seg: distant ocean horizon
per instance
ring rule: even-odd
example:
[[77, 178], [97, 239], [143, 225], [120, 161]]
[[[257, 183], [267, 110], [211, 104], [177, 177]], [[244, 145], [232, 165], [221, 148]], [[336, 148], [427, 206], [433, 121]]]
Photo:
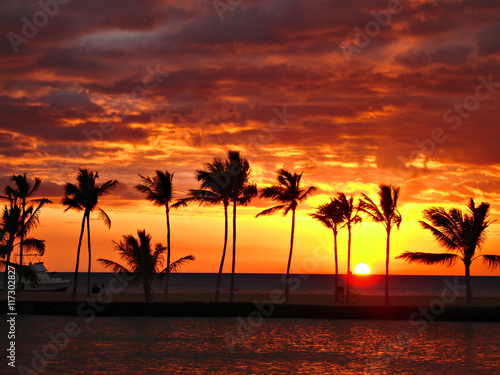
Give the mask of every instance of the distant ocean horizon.
[[[464, 276], [409, 275], [390, 275], [390, 294], [404, 296], [439, 295], [448, 283], [456, 283], [460, 285], [466, 285]], [[281, 291], [284, 287], [284, 274], [248, 273], [236, 273], [235, 278], [235, 288], [238, 293], [256, 293], [269, 294], [277, 289]], [[170, 276], [170, 293], [214, 293], [218, 273], [177, 273]], [[328, 274], [291, 274], [291, 278], [293, 293], [304, 294], [326, 294], [333, 293], [334, 285], [334, 275]], [[352, 275], [352, 288], [357, 290], [362, 295], [384, 295], [384, 275]], [[474, 296], [483, 297], [500, 297], [500, 276], [471, 276], [472, 291]], [[91, 273], [91, 284], [105, 285], [115, 276], [114, 272]], [[80, 272], [78, 278], [78, 291], [83, 293], [86, 289], [87, 273]], [[225, 273], [222, 276], [221, 289], [222, 293], [229, 291], [231, 274]], [[156, 280], [152, 285], [154, 293], [162, 293], [164, 285], [163, 281]], [[142, 293], [142, 287], [128, 285], [125, 292]], [[56, 272], [54, 276], [73, 280], [74, 273], [64, 273]], [[339, 278], [339, 287], [346, 287], [346, 275], [342, 274]], [[465, 296], [465, 292], [461, 293]]]

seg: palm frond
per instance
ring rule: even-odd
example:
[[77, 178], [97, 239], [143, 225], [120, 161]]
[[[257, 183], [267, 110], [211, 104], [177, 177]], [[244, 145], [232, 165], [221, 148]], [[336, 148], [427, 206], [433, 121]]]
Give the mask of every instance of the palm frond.
[[[195, 258], [193, 255], [190, 255], [186, 256], [177, 260], [177, 261], [171, 263], [169, 267], [169, 271], [170, 273], [174, 273], [179, 272], [182, 266], [195, 260]], [[167, 270], [165, 269], [163, 272], [164, 272]]]
[[369, 218], [375, 222], [383, 222], [384, 220], [383, 214], [381, 212], [377, 206], [366, 194], [362, 194], [363, 198], [360, 202], [359, 206], [359, 210], [369, 216]]
[[311, 186], [307, 188], [306, 191], [301, 194], [297, 199], [298, 202], [302, 202], [303, 201], [313, 194], [317, 189], [316, 187], [312, 186]]
[[187, 207], [187, 203], [189, 199], [190, 198], [183, 198], [178, 200], [169, 207], [175, 209], [176, 209], [180, 207]]
[[65, 208], [65, 212], [71, 209], [77, 211], [83, 211], [84, 209], [83, 205], [77, 200], [73, 198], [67, 196], [62, 199], [62, 204], [67, 207]]
[[98, 197], [99, 196], [100, 197], [105, 195], [109, 195], [112, 191], [116, 189], [118, 182], [117, 180], [109, 180], [100, 186], [96, 187]]
[[97, 261], [106, 268], [110, 268], [114, 272], [118, 273], [123, 272], [132, 274], [133, 272], [130, 271], [125, 267], [113, 261], [106, 259], [99, 258]]
[[23, 240], [23, 245], [27, 250], [32, 251], [36, 251], [39, 255], [44, 255], [45, 249], [45, 241], [43, 240], [32, 238], [27, 238]]
[[204, 189], [190, 189], [189, 191], [190, 197], [184, 199], [186, 203], [195, 202], [202, 206], [209, 206], [216, 205], [223, 201], [225, 197], [212, 191]]
[[441, 253], [431, 253], [415, 252], [411, 252], [407, 251], [396, 257], [396, 259], [400, 259], [404, 260], [409, 263], [413, 263], [414, 262], [427, 265], [432, 265], [441, 264], [448, 267], [453, 265], [459, 257], [459, 256], [455, 254]]
[[109, 217], [106, 212], [99, 207], [96, 207], [97, 211], [98, 209], [99, 215], [98, 213], [99, 218], [103, 220], [105, 225], [109, 228], [111, 227], [111, 221]]
[[286, 205], [278, 205], [264, 210], [257, 214], [256, 217], [270, 215], [283, 209], [286, 208]]
[[285, 202], [286, 202], [285, 195], [285, 191], [283, 187], [279, 185], [272, 185], [274, 186], [267, 187], [260, 190], [260, 194], [259, 195], [261, 199], [271, 199], [276, 201]]
[[257, 185], [255, 184], [246, 183], [244, 187], [241, 190], [241, 194], [236, 201], [238, 205], [245, 206], [249, 204], [253, 198], [257, 196], [258, 192]]
[[134, 188], [145, 195], [145, 199], [151, 202], [156, 206], [163, 206], [169, 204], [173, 196], [173, 187], [172, 183], [174, 174], [167, 171], [163, 172], [158, 170], [154, 172], [157, 174], [153, 177], [139, 175], [143, 181], [143, 184], [136, 185]]
[[500, 256], [498, 255], [482, 255], [483, 260], [483, 264], [487, 267], [492, 270], [495, 270], [500, 264]]
[[440, 245], [451, 250], [458, 250], [462, 247], [460, 243], [455, 242], [456, 238], [454, 238], [447, 233], [445, 233], [439, 229], [424, 221], [419, 221], [419, 222], [423, 228], [429, 230], [432, 234], [438, 243]]
[[327, 215], [319, 213], [315, 212], [317, 213], [309, 213], [308, 216], [309, 216], [320, 222], [322, 225], [329, 229], [333, 229], [333, 225], [331, 220]]

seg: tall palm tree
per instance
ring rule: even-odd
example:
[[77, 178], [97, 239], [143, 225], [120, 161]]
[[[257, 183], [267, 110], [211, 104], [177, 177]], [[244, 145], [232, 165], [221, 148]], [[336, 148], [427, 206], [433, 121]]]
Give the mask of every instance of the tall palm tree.
[[[15, 185], [15, 187], [7, 186], [5, 189], [5, 194], [2, 198], [11, 200], [14, 199], [21, 210], [21, 214], [19, 232], [19, 264], [23, 266], [23, 252], [25, 244], [25, 235], [38, 224], [38, 217], [43, 206], [51, 201], [45, 198], [39, 199], [30, 199], [39, 188], [42, 180], [35, 176], [33, 184], [27, 177], [25, 172], [23, 175], [12, 175], [11, 180]], [[19, 279], [18, 292], [19, 294], [21, 291], [21, 285], [22, 267]], [[31, 240], [27, 242], [31, 244]]]
[[124, 272], [134, 277], [131, 281], [132, 285], [142, 284], [146, 302], [153, 301], [153, 294], [151, 286], [154, 279], [162, 275], [167, 275], [167, 269], [169, 273], [178, 271], [182, 265], [195, 260], [195, 257], [191, 255], [186, 256], [170, 264], [164, 269], [162, 269], [163, 255], [167, 248], [158, 243], [155, 246], [153, 251], [151, 244], [152, 237], [143, 230], [138, 230], [138, 239], [131, 235], [124, 235], [122, 241], [118, 242], [114, 242], [116, 251], [120, 254], [121, 258], [127, 262], [129, 268], [123, 266], [116, 262], [105, 259], [97, 259], [105, 267], [110, 268], [115, 272]]
[[347, 263], [346, 302], [349, 302], [349, 297], [351, 285], [351, 273], [350, 269], [351, 253], [351, 232], [352, 226], [357, 224], [361, 222], [362, 218], [358, 215], [359, 207], [355, 207], [352, 195], [348, 200], [344, 193], [338, 193], [338, 198], [345, 222], [345, 226], [347, 227], [348, 231], [348, 250]]
[[[171, 238], [170, 215], [170, 210], [186, 204], [185, 201], [180, 200], [175, 203], [172, 203], [174, 194], [173, 183], [172, 183], [174, 174], [167, 171], [163, 172], [159, 170], [155, 170], [156, 175], [153, 177], [139, 175], [144, 182], [135, 186], [137, 190], [145, 195], [145, 199], [153, 203], [154, 206], [164, 207], [165, 209], [167, 230], [167, 264], [170, 264], [171, 254]], [[167, 267], [165, 277], [164, 300], [168, 302], [169, 276], [170, 272]]]
[[476, 250], [480, 251], [482, 248], [486, 239], [486, 230], [492, 222], [488, 219], [490, 212], [490, 204], [483, 202], [477, 207], [471, 197], [468, 206], [469, 213], [463, 214], [460, 209], [453, 208], [448, 211], [441, 207], [432, 207], [424, 211], [424, 218], [430, 222], [420, 221], [422, 227], [430, 231], [440, 246], [442, 246], [449, 251], [455, 252], [457, 254], [441, 253], [405, 252], [396, 258], [428, 265], [441, 264], [448, 266], [452, 266], [458, 258], [464, 263], [465, 267], [466, 293], [467, 305], [472, 307], [472, 292], [470, 278], [470, 265], [476, 259], [482, 257], [483, 262], [488, 268], [495, 269], [500, 263], [500, 256], [496, 255], [476, 255]]
[[201, 205], [211, 206], [222, 203], [224, 208], [224, 237], [223, 250], [217, 278], [215, 296], [215, 302], [219, 301], [220, 293], [220, 286], [227, 247], [228, 235], [228, 208], [231, 196], [230, 183], [229, 185], [230, 171], [226, 168], [228, 164], [224, 162], [219, 158], [214, 158], [211, 163], [206, 163], [204, 169], [197, 169], [196, 176], [201, 185], [199, 189], [189, 189], [190, 198], [185, 199], [186, 202], [193, 201], [197, 202]]
[[359, 206], [360, 211], [366, 213], [374, 222], [383, 224], [386, 231], [386, 264], [385, 287], [385, 305], [389, 305], [389, 267], [390, 245], [390, 238], [391, 230], [395, 224], [398, 229], [402, 221], [402, 217], [397, 207], [398, 199], [400, 195], [401, 188], [395, 186], [384, 184], [380, 184], [378, 193], [379, 201], [379, 205], [373, 202], [366, 194], [362, 194], [364, 200], [361, 200]]
[[1, 236], [0, 245], [0, 254], [2, 259], [6, 259], [3, 286], [4, 284], [4, 292], [7, 292], [8, 270], [10, 264], [10, 260], [14, 247], [14, 242], [20, 231], [21, 215], [21, 209], [15, 202], [12, 196], [10, 196], [9, 205], [3, 207], [0, 223], [0, 232]]
[[280, 169], [277, 173], [277, 181], [274, 185], [265, 188], [260, 191], [260, 197], [271, 199], [281, 204], [259, 212], [255, 217], [268, 215], [283, 210], [283, 216], [287, 216], [288, 212], [292, 211], [292, 221], [289, 256], [287, 267], [285, 291], [285, 303], [289, 303], [289, 275], [293, 249], [295, 226], [295, 217], [296, 209], [299, 203], [306, 200], [317, 188], [311, 186], [305, 189], [301, 188], [301, 182], [302, 174], [292, 173], [284, 169]]
[[335, 288], [335, 298], [334, 296], [335, 303], [338, 303], [338, 256], [337, 237], [340, 230], [344, 221], [344, 213], [340, 206], [340, 202], [336, 199], [331, 199], [329, 203], [326, 203], [318, 207], [315, 213], [308, 214], [310, 216], [319, 221], [327, 228], [332, 230], [334, 238], [334, 250], [335, 272], [334, 284]]
[[110, 228], [111, 224], [111, 220], [104, 210], [97, 206], [99, 198], [109, 194], [115, 189], [118, 182], [115, 180], [109, 180], [101, 185], [96, 184], [96, 181], [99, 177], [98, 172], [91, 172], [86, 169], [80, 168], [77, 177], [77, 184], [66, 183], [65, 188], [65, 195], [61, 203], [66, 207], [65, 212], [71, 209], [79, 212], [83, 211], [84, 214], [82, 219], [81, 228], [78, 245], [73, 287], [72, 296], [73, 300], [76, 295], [80, 253], [83, 236], [86, 222], [87, 226], [88, 264], [87, 287], [87, 296], [90, 297], [91, 252], [90, 229], [90, 216], [93, 211], [97, 209], [99, 218], [103, 220], [106, 226]]
[[249, 163], [246, 159], [242, 158], [239, 152], [230, 150], [228, 153], [228, 157], [225, 162], [225, 169], [227, 172], [227, 181], [221, 184], [228, 186], [230, 199], [228, 200], [233, 203], [232, 237], [233, 235], [232, 252], [232, 265], [231, 274], [230, 297], [230, 302], [234, 302], [235, 276], [236, 252], [236, 223], [237, 205], [245, 206], [249, 204], [252, 199], [258, 194], [257, 187], [255, 183], [250, 182], [251, 170]]

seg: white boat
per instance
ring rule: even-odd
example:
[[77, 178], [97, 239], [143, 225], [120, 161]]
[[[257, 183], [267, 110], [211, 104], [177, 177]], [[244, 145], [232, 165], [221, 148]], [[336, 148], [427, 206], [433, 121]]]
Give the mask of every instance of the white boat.
[[[71, 280], [55, 277], [51, 277], [43, 263], [40, 260], [40, 256], [37, 254], [27, 254], [23, 256], [29, 261], [28, 267], [35, 272], [39, 279], [38, 283], [36, 283], [27, 279], [23, 276], [22, 281], [22, 290], [27, 291], [66, 291], [71, 284]], [[3, 277], [0, 283], [0, 289], [3, 289]], [[16, 284], [18, 281], [17, 274], [16, 276]]]

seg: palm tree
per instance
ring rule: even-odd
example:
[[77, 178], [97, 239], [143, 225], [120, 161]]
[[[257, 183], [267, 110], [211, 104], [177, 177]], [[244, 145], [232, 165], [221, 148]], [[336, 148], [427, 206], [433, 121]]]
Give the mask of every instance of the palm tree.
[[[35, 251], [42, 256], [45, 250], [45, 241], [29, 237], [25, 237], [30, 230], [36, 227], [39, 221], [39, 216], [40, 208], [34, 210], [32, 205], [25, 210], [25, 216], [23, 221], [22, 210], [14, 190], [7, 190], [7, 197], [9, 201], [9, 205], [4, 206], [0, 220], [0, 257], [7, 260], [3, 263], [7, 269], [4, 276], [4, 285], [7, 285], [7, 272], [9, 265], [16, 267], [18, 274], [33, 279], [36, 283], [38, 280], [35, 274], [27, 267], [21, 264], [11, 264], [10, 259], [15, 246], [23, 247], [31, 251]], [[23, 240], [16, 243], [16, 239], [21, 237], [22, 233]], [[20, 287], [22, 280], [20, 276], [19, 282]], [[3, 291], [7, 291], [6, 287]]]
[[223, 162], [220, 158], [214, 158], [212, 163], [206, 163], [204, 169], [199, 169], [196, 171], [197, 179], [201, 184], [200, 189], [189, 189], [190, 197], [185, 199], [186, 202], [193, 201], [197, 202], [201, 205], [212, 206], [222, 203], [224, 208], [224, 239], [223, 250], [217, 279], [215, 295], [215, 302], [219, 301], [220, 293], [220, 286], [227, 247], [228, 235], [228, 207], [230, 202], [231, 194], [229, 180], [230, 176], [229, 171], [226, 167], [227, 163]]
[[379, 187], [378, 197], [379, 195], [379, 206], [372, 201], [366, 194], [362, 194], [364, 199], [360, 201], [359, 210], [367, 214], [374, 222], [383, 224], [386, 230], [386, 264], [385, 287], [385, 305], [389, 305], [389, 266], [390, 244], [390, 238], [391, 230], [395, 224], [398, 229], [402, 221], [402, 217], [397, 208], [398, 199], [401, 191], [400, 187], [385, 184], [381, 184]]
[[221, 182], [221, 185], [227, 185], [229, 192], [229, 200], [233, 205], [233, 229], [232, 233], [233, 237], [232, 252], [232, 265], [231, 274], [230, 297], [230, 302], [234, 302], [235, 275], [236, 253], [236, 223], [237, 205], [245, 206], [249, 204], [253, 197], [257, 196], [257, 187], [255, 183], [250, 182], [251, 173], [251, 169], [248, 161], [240, 156], [239, 152], [230, 150], [228, 153], [228, 157], [225, 163], [225, 169], [227, 172], [227, 182]]
[[362, 218], [358, 215], [359, 207], [355, 207], [353, 201], [352, 195], [348, 200], [344, 193], [338, 193], [338, 200], [340, 205], [340, 209], [342, 210], [345, 223], [344, 225], [348, 228], [348, 250], [347, 263], [346, 302], [349, 302], [349, 297], [351, 281], [350, 261], [351, 259], [351, 232], [352, 226], [357, 224], [361, 222]]
[[127, 262], [130, 268], [128, 268], [110, 260], [104, 259], [97, 259], [104, 267], [110, 268], [115, 272], [123, 272], [135, 276], [132, 280], [132, 285], [142, 283], [146, 301], [148, 302], [153, 300], [153, 294], [151, 286], [154, 279], [161, 275], [165, 275], [169, 272], [177, 272], [183, 264], [190, 262], [195, 260], [194, 256], [190, 255], [184, 257], [174, 262], [164, 269], [162, 269], [163, 257], [163, 253], [168, 249], [159, 243], [155, 244], [154, 251], [151, 246], [151, 241], [152, 237], [143, 230], [138, 230], [138, 239], [131, 235], [124, 235], [122, 241], [118, 242], [114, 242], [116, 251], [120, 254], [121, 258]]
[[470, 265], [476, 259], [482, 257], [484, 265], [494, 270], [500, 263], [500, 256], [496, 255], [476, 255], [476, 250], [480, 251], [482, 248], [486, 239], [486, 229], [493, 222], [488, 219], [490, 212], [490, 204], [482, 202], [477, 208], [472, 197], [468, 205], [469, 213], [463, 214], [460, 209], [453, 208], [448, 211], [441, 207], [432, 207], [424, 211], [424, 218], [430, 222], [420, 221], [421, 226], [431, 232], [439, 245], [444, 247], [446, 250], [455, 252], [457, 254], [441, 253], [406, 252], [395, 258], [428, 265], [441, 264], [448, 266], [452, 266], [458, 258], [464, 263], [465, 267], [466, 292], [467, 306], [472, 306], [472, 292], [470, 278]]
[[8, 270], [14, 246], [14, 242], [20, 231], [21, 211], [20, 207], [16, 205], [14, 199], [10, 199], [10, 205], [3, 208], [0, 224], [0, 232], [1, 236], [0, 247], [0, 254], [3, 259], [6, 259], [3, 286], [4, 284], [4, 292], [7, 292]]
[[71, 209], [84, 212], [82, 220], [81, 229], [79, 238], [73, 288], [72, 295], [72, 299], [75, 299], [77, 287], [77, 281], [81, 246], [86, 222], [87, 224], [88, 260], [87, 291], [87, 296], [90, 297], [91, 252], [90, 229], [90, 215], [94, 210], [98, 211], [99, 218], [103, 220], [106, 226], [110, 228], [111, 224], [111, 220], [104, 210], [97, 206], [100, 197], [110, 194], [115, 189], [118, 182], [115, 180], [109, 180], [101, 185], [97, 185], [96, 181], [99, 177], [97, 172], [93, 173], [85, 169], [80, 168], [77, 177], [78, 184], [66, 183], [65, 188], [65, 195], [61, 203], [66, 207], [65, 212]]
[[[15, 184], [15, 188], [8, 186], [5, 189], [5, 196], [2, 196], [3, 199], [14, 199], [21, 209], [21, 213], [19, 233], [19, 264], [23, 266], [23, 248], [25, 244], [25, 235], [38, 224], [38, 217], [43, 206], [51, 201], [45, 198], [29, 200], [39, 188], [42, 180], [35, 176], [33, 184], [27, 177], [25, 172], [23, 175], [13, 175], [10, 180]], [[18, 288], [20, 294], [21, 291], [21, 278], [22, 274], [20, 274]], [[32, 204], [37, 203], [36, 207]]]
[[337, 239], [338, 233], [343, 226], [340, 225], [344, 222], [344, 213], [340, 206], [340, 202], [336, 199], [331, 199], [330, 202], [319, 206], [315, 213], [310, 214], [308, 215], [319, 221], [326, 227], [332, 230], [334, 238], [334, 248], [335, 270], [335, 277], [334, 281], [335, 287], [335, 303], [338, 303], [338, 256]]
[[[170, 264], [171, 254], [171, 245], [170, 210], [173, 208], [177, 208], [182, 205], [186, 205], [185, 201], [181, 200], [172, 204], [174, 188], [172, 183], [174, 174], [167, 171], [163, 172], [159, 170], [155, 170], [156, 175], [153, 177], [139, 175], [143, 181], [143, 184], [139, 184], [134, 187], [136, 189], [145, 195], [145, 199], [153, 203], [154, 206], [164, 207], [165, 209], [167, 229], [167, 264]], [[165, 277], [164, 300], [168, 302], [169, 276], [170, 272], [167, 267]]]
[[260, 198], [269, 198], [281, 204], [259, 212], [255, 217], [268, 215], [283, 210], [283, 216], [287, 216], [288, 212], [292, 211], [292, 222], [290, 242], [290, 248], [287, 269], [285, 291], [285, 303], [289, 303], [289, 275], [293, 249], [295, 225], [295, 215], [296, 209], [299, 203], [306, 200], [317, 188], [311, 186], [306, 189], [301, 188], [301, 182], [302, 174], [292, 173], [284, 169], [280, 169], [277, 173], [277, 182], [272, 186], [262, 189], [260, 193]]

